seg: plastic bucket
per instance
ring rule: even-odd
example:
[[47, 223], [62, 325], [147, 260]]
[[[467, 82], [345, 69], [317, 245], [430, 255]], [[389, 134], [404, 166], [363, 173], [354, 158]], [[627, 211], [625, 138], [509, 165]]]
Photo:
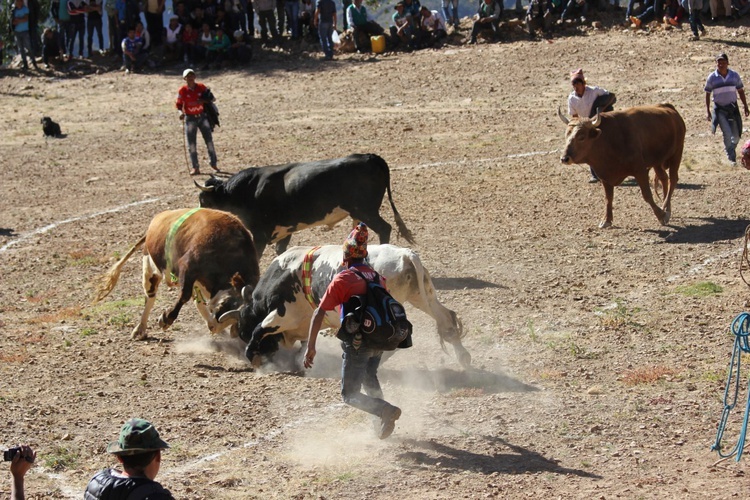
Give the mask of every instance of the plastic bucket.
[[371, 42], [372, 52], [379, 54], [385, 51], [385, 36], [371, 36]]

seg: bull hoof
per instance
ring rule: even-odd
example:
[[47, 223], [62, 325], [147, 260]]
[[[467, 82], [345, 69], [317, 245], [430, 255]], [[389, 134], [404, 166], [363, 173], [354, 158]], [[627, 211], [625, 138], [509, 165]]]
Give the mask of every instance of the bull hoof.
[[465, 369], [467, 369], [471, 367], [471, 363], [472, 359], [470, 353], [466, 351], [460, 355], [458, 359], [459, 362], [461, 366]]
[[665, 211], [663, 216], [660, 221], [661, 225], [666, 226], [668, 225], [671, 217], [671, 212], [669, 211]]
[[158, 323], [160, 328], [163, 330], [165, 330], [171, 326], [171, 323], [168, 318], [167, 315], [166, 310], [161, 316]]
[[612, 222], [611, 221], [607, 221], [605, 220], [600, 223], [598, 227], [601, 229], [604, 229], [609, 228], [612, 226]]
[[131, 335], [131, 339], [134, 340], [142, 340], [146, 339], [146, 328], [141, 325], [137, 325], [133, 330]]
[[261, 355], [257, 354], [255, 354], [251, 359], [251, 364], [254, 369], [259, 369], [262, 363]]

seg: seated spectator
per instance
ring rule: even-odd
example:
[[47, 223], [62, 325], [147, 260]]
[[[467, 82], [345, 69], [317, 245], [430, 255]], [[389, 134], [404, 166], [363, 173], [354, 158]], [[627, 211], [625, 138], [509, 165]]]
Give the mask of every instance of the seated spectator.
[[750, 0], [732, 0], [732, 16], [735, 18], [739, 18], [746, 15], [750, 10]]
[[307, 38], [314, 40], [317, 38], [317, 34], [313, 27], [313, 18], [315, 10], [315, 5], [312, 0], [302, 0], [299, 11], [298, 18], [298, 32], [300, 37], [305, 36], [305, 27], [306, 29]]
[[392, 26], [390, 26], [390, 35], [394, 47], [401, 45], [405, 46], [409, 50], [413, 50], [417, 44], [412, 22], [411, 15], [406, 13], [403, 1], [399, 1], [394, 7], [395, 11], [392, 16]]
[[136, 36], [141, 39], [142, 43], [141, 51], [148, 53], [151, 50], [151, 40], [149, 32], [144, 28], [143, 22], [138, 22], [135, 29], [136, 31]]
[[221, 27], [225, 33], [231, 33], [231, 26], [226, 15], [226, 11], [222, 8], [216, 10], [215, 18], [213, 25], [214, 29]]
[[186, 4], [182, 0], [176, 4], [174, 11], [175, 14], [178, 18], [178, 22], [184, 27], [188, 25], [188, 24], [192, 24], [192, 18], [187, 8]]
[[213, 40], [214, 35], [210, 28], [209, 24], [204, 22], [199, 33], [198, 38], [198, 42], [196, 46], [196, 51], [197, 59], [201, 60], [205, 59], [208, 48], [211, 44]]
[[535, 31], [539, 30], [545, 33], [552, 27], [552, 8], [550, 0], [531, 0], [527, 9], [525, 21], [528, 34], [530, 38], [534, 38], [535, 34]]
[[664, 12], [665, 14], [663, 18], [664, 23], [673, 26], [678, 26], [684, 11], [680, 4], [679, 0], [666, 0], [664, 4]]
[[470, 44], [477, 44], [477, 37], [481, 31], [492, 31], [492, 36], [494, 41], [500, 41], [499, 24], [503, 9], [502, 4], [497, 3], [496, 0], [481, 0], [477, 13], [474, 16], [474, 20], [471, 35]]
[[36, 454], [30, 446], [26, 445], [21, 445], [12, 458], [10, 466], [10, 471], [12, 479], [10, 500], [25, 500], [24, 484], [25, 480], [25, 475], [32, 466], [36, 458]]
[[445, 20], [442, 14], [436, 10], [431, 10], [423, 5], [420, 9], [421, 21], [420, 40], [419, 40], [421, 47], [433, 47], [442, 43], [447, 37], [447, 28]]
[[192, 24], [187, 23], [184, 28], [181, 35], [182, 55], [183, 61], [192, 66], [195, 61], [199, 59], [202, 55], [198, 49], [199, 45], [198, 39], [199, 35], [192, 25]]
[[49, 68], [49, 64], [62, 61], [63, 51], [62, 51], [58, 41], [58, 36], [54, 29], [49, 28], [45, 28], [42, 38], [42, 59], [45, 68]]
[[211, 44], [207, 47], [204, 66], [201, 68], [204, 70], [209, 70], [212, 63], [216, 69], [220, 68], [222, 63], [227, 57], [229, 49], [232, 43], [228, 35], [224, 33], [224, 29], [222, 27], [218, 27], [212, 40]]
[[376, 23], [367, 11], [363, 4], [363, 0], [355, 0], [352, 4], [347, 7], [346, 13], [348, 25], [353, 29], [353, 36], [356, 50], [360, 53], [371, 52], [371, 47], [370, 37], [383, 35], [384, 31], [382, 27]]
[[[654, 19], [655, 15], [655, 0], [650, 0], [645, 0], [645, 9], [642, 13], [637, 16], [630, 16], [631, 28], [638, 29], [645, 23], [648, 23]], [[661, 0], [656, 0], [657, 1], [663, 1]]]
[[171, 61], [178, 60], [183, 53], [182, 46], [182, 33], [183, 27], [179, 22], [178, 16], [172, 16], [166, 28], [166, 32], [164, 51], [165, 58]]
[[121, 46], [123, 54], [123, 67], [127, 73], [140, 71], [145, 63], [148, 55], [142, 50], [142, 40], [136, 36], [136, 31], [135, 27], [130, 27], [127, 32], [127, 37], [123, 39]]
[[404, 8], [405, 14], [409, 16], [412, 19], [413, 27], [415, 30], [419, 29], [420, 19], [420, 13], [421, 5], [419, 0], [402, 0], [404, 4]]
[[563, 10], [560, 18], [558, 22], [560, 24], [567, 19], [572, 19], [580, 17], [581, 22], [585, 22], [588, 11], [588, 3], [584, 0], [568, 0]]
[[211, 25], [208, 19], [206, 19], [202, 5], [203, 4], [195, 4], [190, 14], [191, 18], [191, 23], [197, 31], [201, 31], [203, 24]]
[[228, 57], [230, 61], [243, 65], [249, 63], [252, 57], [252, 38], [242, 30], [238, 30], [234, 32], [234, 39], [229, 49]]
[[[109, 468], [96, 473], [89, 482], [84, 494], [86, 500], [121, 498], [140, 498], [152, 500], [173, 500], [173, 495], [155, 480], [161, 465], [161, 450], [169, 448], [169, 444], [162, 440], [153, 425], [146, 420], [134, 418], [125, 423], [120, 432], [118, 441], [112, 442], [107, 446], [107, 452], [113, 454], [122, 466], [122, 470]], [[130, 494], [137, 490], [135, 495]]]

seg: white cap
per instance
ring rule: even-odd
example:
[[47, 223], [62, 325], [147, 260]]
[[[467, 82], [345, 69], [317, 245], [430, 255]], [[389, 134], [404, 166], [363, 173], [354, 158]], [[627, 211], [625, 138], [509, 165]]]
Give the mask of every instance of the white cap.
[[187, 77], [190, 73], [195, 74], [195, 71], [193, 70], [194, 69], [188, 68], [183, 71], [183, 79]]

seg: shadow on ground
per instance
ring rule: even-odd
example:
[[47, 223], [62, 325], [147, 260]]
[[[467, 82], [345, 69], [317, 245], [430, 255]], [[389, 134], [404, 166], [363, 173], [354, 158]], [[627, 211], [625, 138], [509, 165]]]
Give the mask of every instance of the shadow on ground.
[[440, 443], [433, 439], [426, 440], [405, 439], [401, 441], [406, 445], [420, 450], [401, 453], [398, 457], [404, 466], [415, 469], [424, 468], [436, 469], [451, 473], [460, 472], [475, 472], [483, 474], [490, 474], [495, 472], [505, 474], [519, 474], [543, 472], [558, 474], [600, 479], [602, 477], [582, 470], [561, 467], [555, 460], [548, 459], [538, 453], [522, 447], [510, 444], [500, 438], [489, 436], [482, 436], [482, 440], [498, 447], [508, 448], [507, 452], [495, 452], [488, 455], [460, 449]]

